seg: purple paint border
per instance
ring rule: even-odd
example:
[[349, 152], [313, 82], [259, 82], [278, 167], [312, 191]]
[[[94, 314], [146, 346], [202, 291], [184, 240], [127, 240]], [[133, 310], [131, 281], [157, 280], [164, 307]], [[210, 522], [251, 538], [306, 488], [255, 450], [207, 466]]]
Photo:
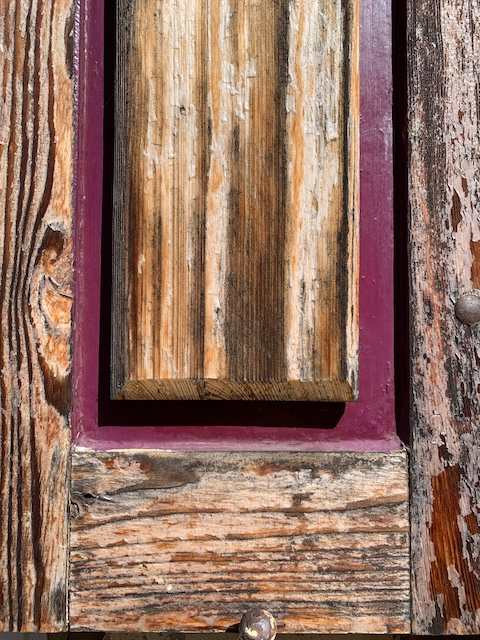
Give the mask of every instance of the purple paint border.
[[360, 72], [361, 76], [361, 194], [360, 373], [360, 401], [346, 404], [346, 410], [335, 428], [326, 430], [316, 427], [194, 426], [128, 427], [98, 426], [98, 376], [103, 148], [103, 40], [104, 18], [103, 2], [96, 0], [82, 0], [79, 8], [77, 150], [77, 174], [75, 194], [75, 298], [74, 320], [72, 428], [74, 446], [102, 450], [116, 448], [148, 448], [186, 450], [241, 450], [390, 451], [401, 447], [395, 428], [393, 304], [393, 202], [391, 24], [391, 3], [383, 0], [363, 0], [361, 4]]

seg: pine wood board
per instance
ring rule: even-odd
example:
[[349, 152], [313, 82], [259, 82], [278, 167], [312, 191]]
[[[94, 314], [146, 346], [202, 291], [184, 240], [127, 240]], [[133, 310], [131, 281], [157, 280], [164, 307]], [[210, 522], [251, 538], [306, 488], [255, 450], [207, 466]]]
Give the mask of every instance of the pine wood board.
[[116, 134], [113, 293], [112, 396], [119, 399], [253, 399], [346, 401], [356, 399], [358, 358], [358, 134], [359, 112], [358, 63], [359, 1], [255, 0], [119, 0], [117, 18]]
[[0, 631], [56, 632], [67, 628], [67, 533], [70, 378], [71, 364], [70, 351], [72, 286], [73, 89], [73, 3], [69, 0], [12, 0], [0, 2], [1, 87], [0, 118], [0, 414]]
[[282, 632], [335, 632], [406, 633], [409, 629], [409, 558], [408, 483], [405, 452], [382, 454], [363, 453], [164, 453], [156, 451], [74, 452], [73, 461], [71, 548], [70, 618], [72, 630], [91, 629], [134, 631], [223, 631], [238, 622], [244, 611], [258, 604], [270, 610], [277, 619]]
[[412, 326], [412, 523], [413, 627], [416, 634], [480, 634], [479, 444], [480, 384], [480, 327], [463, 325], [455, 316], [455, 302], [463, 294], [480, 289], [480, 229], [478, 217], [480, 141], [478, 58], [480, 54], [480, 7], [478, 3], [459, 0], [409, 2], [408, 54], [409, 64], [409, 117], [410, 161], [409, 165]]

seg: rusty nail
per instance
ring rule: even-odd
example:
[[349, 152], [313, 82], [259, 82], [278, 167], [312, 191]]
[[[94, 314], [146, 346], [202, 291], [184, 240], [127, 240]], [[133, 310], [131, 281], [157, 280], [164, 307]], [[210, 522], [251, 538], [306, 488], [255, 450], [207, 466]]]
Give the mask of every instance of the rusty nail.
[[463, 294], [457, 301], [455, 305], [455, 312], [458, 319], [463, 323], [468, 325], [472, 325], [480, 321], [480, 297], [472, 292], [467, 294]]
[[239, 627], [239, 640], [274, 640], [277, 632], [277, 625], [274, 617], [267, 611], [260, 608], [256, 608], [246, 612], [241, 619]]

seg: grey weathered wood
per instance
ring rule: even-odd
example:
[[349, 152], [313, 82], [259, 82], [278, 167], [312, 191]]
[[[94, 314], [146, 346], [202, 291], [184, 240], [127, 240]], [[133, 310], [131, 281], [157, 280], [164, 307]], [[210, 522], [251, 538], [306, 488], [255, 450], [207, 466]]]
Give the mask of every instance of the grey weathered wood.
[[280, 632], [408, 632], [410, 615], [408, 516], [408, 483], [405, 452], [381, 454], [364, 453], [166, 453], [146, 451], [117, 452], [75, 452], [73, 458], [72, 526], [71, 537], [71, 629], [86, 629], [159, 631], [171, 628], [186, 631], [227, 630], [248, 609], [258, 605], [268, 609], [277, 619]]
[[480, 483], [479, 419], [480, 413], [480, 326], [462, 324], [455, 315], [455, 303], [462, 294], [480, 289], [479, 165], [480, 149], [479, 106], [480, 5], [478, 1], [450, 0], [410, 0], [408, 36], [409, 84], [411, 292], [412, 302], [412, 493], [413, 629], [418, 634], [480, 634], [480, 529], [479, 525]]
[[358, 56], [359, 2], [334, 0], [228, 0], [174, 0], [119, 0], [117, 38], [116, 128], [112, 393], [117, 398], [353, 400], [357, 393], [358, 320], [357, 315], [358, 263]]
[[0, 103], [0, 423], [0, 631], [61, 631], [66, 625], [67, 581], [67, 476], [69, 445], [68, 415], [70, 400], [70, 314], [72, 299], [72, 232], [73, 126], [73, 4], [71, 0], [5, 0], [0, 2], [0, 86], [2, 93]]

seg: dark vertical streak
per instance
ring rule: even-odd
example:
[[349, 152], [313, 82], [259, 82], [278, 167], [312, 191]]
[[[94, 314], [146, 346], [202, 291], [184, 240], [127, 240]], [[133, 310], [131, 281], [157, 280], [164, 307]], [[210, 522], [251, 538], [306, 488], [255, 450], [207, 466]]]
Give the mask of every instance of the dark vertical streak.
[[[245, 286], [244, 266], [246, 249], [245, 245], [247, 232], [246, 227], [245, 195], [246, 169], [246, 144], [244, 127], [240, 128], [240, 122], [238, 119], [233, 127], [230, 143], [230, 158], [231, 166], [230, 189], [228, 196], [229, 219], [228, 238], [228, 246], [230, 250], [228, 267], [225, 316], [225, 338], [227, 369], [229, 377], [233, 379], [247, 379], [251, 377], [246, 366], [248, 344], [247, 337], [251, 322], [248, 312], [249, 297], [245, 298], [245, 292], [253, 293], [250, 287]], [[238, 67], [242, 53], [238, 38], [232, 38], [232, 55], [234, 62]], [[231, 15], [231, 32], [238, 35], [244, 27], [238, 20], [238, 10]]]
[[[28, 336], [25, 324], [25, 316], [23, 320], [26, 350], [22, 354], [21, 343], [20, 326], [22, 313], [14, 307], [24, 302], [25, 290], [20, 297], [20, 289], [22, 282], [21, 248], [25, 243], [34, 241], [34, 237], [25, 238], [25, 227], [30, 213], [34, 183], [34, 153], [37, 142], [37, 135], [33, 136], [32, 157], [29, 157], [30, 146], [27, 131], [29, 119], [30, 97], [28, 88], [31, 69], [31, 14], [32, 6], [30, 5], [26, 18], [25, 31], [25, 54], [23, 71], [22, 102], [22, 131], [21, 156], [19, 178], [19, 190], [17, 206], [17, 235], [20, 239], [20, 243], [14, 256], [11, 304], [9, 308], [9, 327], [15, 328], [16, 353], [26, 356], [27, 364], [31, 370], [30, 355], [28, 349]], [[23, 469], [23, 464], [18, 464], [16, 493], [17, 509], [17, 539], [15, 547], [16, 557], [16, 568], [17, 594], [21, 593], [23, 581], [22, 560], [22, 553], [30, 541], [24, 530], [24, 509], [26, 505], [22, 505], [22, 492], [24, 484]], [[21, 407], [17, 406], [17, 419], [18, 429], [14, 429], [12, 411], [12, 440], [15, 433], [17, 453], [12, 459], [21, 459], [23, 434], [21, 412]], [[24, 208], [25, 193], [28, 161], [30, 162], [32, 172], [27, 206]], [[22, 628], [22, 622], [23, 614], [22, 607], [17, 607], [17, 628]], [[22, 358], [18, 357], [17, 364], [18, 379], [21, 379]], [[32, 111], [34, 135], [36, 133], [35, 102]], [[29, 380], [33, 379], [29, 370]]]
[[[115, 313], [119, 314], [117, 327], [121, 334], [125, 348], [118, 349], [118, 344], [112, 343], [112, 353], [118, 352], [124, 362], [123, 381], [128, 378], [132, 367], [136, 367], [136, 358], [141, 348], [142, 332], [135, 319], [140, 317], [143, 295], [137, 274], [138, 270], [141, 230], [137, 217], [143, 208], [141, 166], [138, 161], [139, 151], [142, 147], [144, 128], [141, 117], [141, 110], [145, 108], [147, 98], [137, 48], [136, 36], [133, 27], [140, 23], [138, 15], [140, 8], [138, 1], [120, 2], [123, 9], [122, 22], [119, 26], [121, 56], [117, 62], [117, 71], [120, 82], [118, 106], [115, 114], [118, 118], [115, 156], [123, 172], [120, 176], [127, 185], [123, 200], [119, 202], [119, 208], [116, 214], [121, 222], [122, 236], [118, 239], [114, 227], [115, 256], [122, 268], [118, 282], [124, 284], [114, 289], [120, 289], [121, 303], [118, 309], [114, 307]], [[114, 199], [116, 196], [116, 186], [114, 182]]]
[[[230, 251], [226, 303], [226, 333], [227, 369], [231, 378], [241, 380], [285, 380], [284, 323], [283, 311], [287, 188], [286, 97], [288, 81], [289, 25], [287, 0], [275, 3], [267, 2], [245, 6], [252, 38], [252, 52], [257, 69], [257, 77], [250, 80], [250, 96], [248, 130], [240, 121], [234, 126], [230, 142], [231, 186], [229, 201], [230, 214], [228, 236]], [[245, 55], [245, 51], [238, 51], [238, 59]]]
[[208, 72], [208, 57], [205, 48], [208, 52], [208, 19], [209, 11], [208, 2], [204, 2], [197, 21], [198, 27], [197, 40], [199, 44], [196, 57], [196, 66], [195, 75], [197, 81], [196, 109], [198, 114], [197, 165], [197, 172], [199, 185], [194, 205], [194, 226], [192, 230], [194, 235], [192, 242], [194, 248], [193, 255], [190, 312], [190, 324], [189, 331], [191, 335], [192, 351], [191, 375], [199, 379], [204, 378], [205, 308], [205, 248], [206, 220], [209, 174], [211, 155], [211, 127], [209, 123], [211, 118], [208, 99], [209, 91]]
[[[6, 236], [4, 240], [2, 275], [0, 282], [0, 298], [3, 305], [7, 307], [8, 326], [10, 332], [12, 313], [11, 291], [7, 293], [8, 272], [11, 261], [10, 247], [15, 246], [9, 233], [11, 225], [16, 216], [11, 209], [11, 204], [14, 200], [13, 195], [15, 158], [17, 153], [16, 134], [17, 110], [17, 103], [18, 97], [15, 88], [15, 82], [19, 72], [19, 61], [15, 45], [13, 58], [11, 92], [12, 97], [10, 127], [10, 138], [8, 146], [8, 167], [10, 167], [7, 177], [5, 204], [5, 226]], [[8, 597], [8, 624], [11, 629], [14, 623], [13, 616], [17, 606], [14, 597], [18, 584], [13, 585], [14, 576], [11, 552], [14, 547], [12, 533], [13, 524], [12, 519], [13, 515], [14, 477], [15, 462], [13, 454], [16, 428], [15, 427], [14, 414], [13, 409], [10, 418], [10, 428], [8, 428], [3, 417], [2, 422], [4, 426], [2, 430], [2, 443], [9, 439], [10, 449], [10, 458], [7, 472], [3, 475], [6, 481], [2, 481], [2, 495], [8, 494], [7, 532], [6, 549], [6, 577]], [[2, 350], [1, 370], [9, 373], [10, 386], [13, 382], [8, 361], [4, 359]], [[15, 3], [14, 24], [15, 34], [20, 32], [18, 4]], [[10, 350], [12, 338], [10, 334], [2, 339], [3, 346], [8, 345]], [[3, 397], [7, 397], [8, 390], [4, 382], [3, 374], [0, 378], [2, 386]], [[8, 484], [10, 488], [6, 491]]]
[[271, 183], [274, 201], [276, 199], [277, 209], [274, 221], [275, 234], [270, 237], [270, 252], [279, 252], [273, 266], [271, 287], [277, 291], [272, 305], [274, 313], [270, 325], [265, 327], [267, 334], [265, 338], [271, 340], [275, 350], [268, 368], [273, 369], [272, 378], [284, 380], [286, 376], [286, 363], [284, 317], [286, 232], [288, 213], [287, 209], [288, 195], [288, 156], [287, 113], [286, 105], [289, 79], [288, 72], [290, 41], [289, 25], [290, 21], [288, 0], [279, 3], [277, 19], [275, 28], [276, 42], [276, 57], [278, 74], [275, 95], [276, 138], [274, 143], [277, 150], [277, 175]]
[[342, 134], [343, 146], [340, 171], [340, 181], [342, 185], [341, 206], [336, 242], [336, 269], [331, 271], [335, 276], [336, 284], [330, 288], [336, 292], [336, 312], [330, 316], [340, 326], [331, 328], [332, 335], [338, 335], [338, 354], [336, 358], [339, 363], [339, 379], [347, 379], [347, 328], [346, 324], [349, 313], [348, 306], [349, 270], [352, 266], [349, 258], [349, 213], [349, 197], [351, 190], [351, 181], [354, 177], [349, 172], [351, 149], [352, 142], [347, 132], [352, 115], [352, 103], [350, 92], [352, 73], [350, 61], [353, 44], [351, 37], [353, 24], [353, 2], [346, 2], [343, 8], [343, 33], [349, 35], [348, 40], [343, 42], [342, 78], [343, 92], [343, 109], [340, 127]]
[[[132, 248], [136, 247], [135, 236], [135, 225], [128, 225], [134, 218], [128, 214], [137, 206], [135, 195], [135, 184], [132, 167], [128, 165], [128, 159], [133, 157], [131, 145], [135, 142], [130, 135], [130, 119], [134, 120], [134, 101], [132, 106], [129, 100], [128, 81], [135, 57], [131, 55], [132, 43], [131, 26], [135, 24], [134, 16], [136, 8], [136, 2], [118, 2], [116, 4], [116, 42], [117, 56], [115, 74], [114, 118], [115, 122], [114, 147], [114, 168], [112, 201], [113, 205], [112, 224], [112, 283], [111, 352], [111, 394], [114, 395], [123, 386], [128, 370], [129, 355], [127, 299], [128, 295], [127, 288], [133, 286], [128, 277], [129, 272], [136, 273], [136, 269], [131, 270], [135, 260]], [[136, 295], [131, 295], [132, 313], [136, 317]], [[136, 344], [137, 334], [133, 325], [132, 345]], [[135, 83], [132, 89], [135, 94], [137, 88]], [[112, 27], [106, 23], [106, 29]], [[135, 80], [137, 74], [131, 74]]]

